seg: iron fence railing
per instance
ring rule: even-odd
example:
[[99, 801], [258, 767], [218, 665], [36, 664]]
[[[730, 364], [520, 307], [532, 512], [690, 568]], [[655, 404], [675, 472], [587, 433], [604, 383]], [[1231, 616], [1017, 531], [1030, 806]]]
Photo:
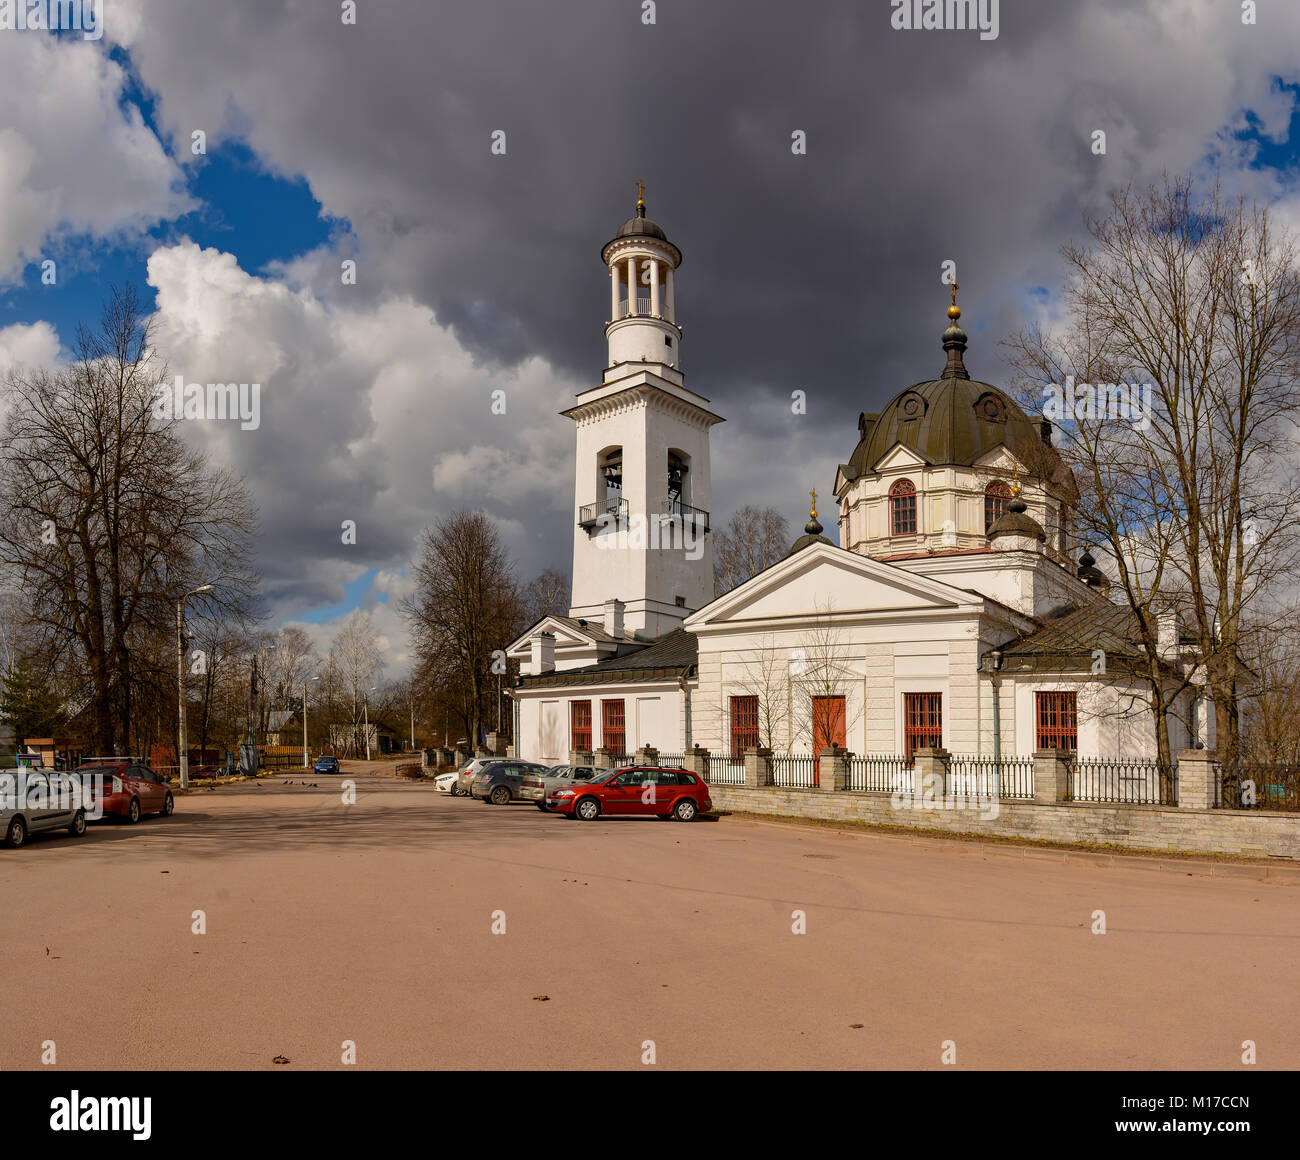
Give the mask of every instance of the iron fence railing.
[[996, 760], [990, 756], [954, 755], [951, 759], [947, 786], [949, 793], [988, 799], [999, 798], [1032, 799], [1034, 795], [1034, 761], [1032, 757], [1003, 757]]
[[1076, 758], [1069, 763], [1067, 796], [1072, 801], [1103, 803], [1177, 805], [1177, 764], [1162, 768], [1159, 762], [1149, 759]]
[[655, 764], [661, 767], [670, 767], [681, 768], [685, 767], [685, 759], [686, 755], [681, 753], [664, 753], [660, 752], [650, 764]]
[[769, 759], [773, 785], [780, 786], [802, 788], [813, 788], [817, 783], [817, 757], [810, 755], [786, 754], [788, 755], [774, 755]]
[[903, 754], [864, 754], [847, 758], [848, 789], [854, 790], [892, 793], [896, 792], [911, 793], [914, 785], [915, 767]]
[[1300, 812], [1300, 765], [1283, 763], [1240, 762], [1230, 765], [1216, 763], [1214, 803], [1215, 808], [1250, 809], [1278, 812]]
[[708, 778], [711, 783], [722, 785], [744, 785], [746, 780], [743, 758], [724, 755], [710, 755], [707, 760]]

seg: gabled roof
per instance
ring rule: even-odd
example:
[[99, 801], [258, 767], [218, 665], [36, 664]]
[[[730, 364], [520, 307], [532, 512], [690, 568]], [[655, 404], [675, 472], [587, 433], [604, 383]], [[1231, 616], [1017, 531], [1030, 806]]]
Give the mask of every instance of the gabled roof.
[[568, 639], [580, 641], [592, 645], [613, 645], [619, 647], [631, 644], [644, 643], [614, 637], [605, 630], [601, 622], [554, 614], [543, 617], [507, 646], [508, 654], [527, 648], [532, 635], [541, 630], [559, 628]]
[[835, 614], [861, 614], [884, 615], [925, 610], [944, 612], [966, 609], [973, 612], [992, 603], [986, 596], [916, 572], [891, 565], [829, 543], [816, 542], [774, 564], [687, 617], [684, 625], [694, 632], [726, 631], [735, 624], [785, 621], [810, 616], [834, 588], [845, 598], [836, 603]]
[[[1104, 654], [1106, 669], [1132, 673], [1137, 665], [1145, 671], [1146, 657], [1137, 629], [1136, 619], [1131, 609], [1100, 598], [1094, 603], [1069, 610], [1044, 622], [1042, 627], [999, 648], [1003, 656], [1002, 672], [1029, 671], [1091, 671], [1097, 650]], [[986, 659], [993, 650], [988, 650], [983, 655]]]
[[621, 683], [659, 681], [693, 675], [698, 653], [695, 635], [679, 627], [656, 642], [582, 668], [521, 678], [520, 688], [559, 687], [597, 683]]

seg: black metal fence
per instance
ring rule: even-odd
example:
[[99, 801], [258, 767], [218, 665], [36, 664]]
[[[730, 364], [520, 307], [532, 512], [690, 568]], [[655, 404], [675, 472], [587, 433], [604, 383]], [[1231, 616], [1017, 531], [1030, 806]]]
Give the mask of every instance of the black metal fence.
[[1215, 797], [1214, 804], [1216, 808], [1251, 809], [1280, 812], [1300, 812], [1300, 765], [1280, 763], [1262, 763], [1243, 762], [1230, 765], [1217, 764], [1215, 771]]
[[1177, 763], [1162, 767], [1158, 761], [1144, 759], [1079, 758], [1069, 763], [1068, 798], [1074, 801], [1098, 803], [1177, 805]]
[[915, 783], [915, 769], [911, 761], [901, 754], [867, 754], [851, 756], [848, 760], [848, 788], [852, 790], [889, 793], [912, 793]]
[[775, 755], [770, 758], [770, 766], [773, 784], [777, 786], [804, 788], [813, 788], [817, 783], [817, 757], [810, 755]]
[[983, 798], [1030, 799], [1034, 798], [1034, 761], [1032, 757], [1003, 757], [997, 760], [992, 757], [954, 755], [951, 760], [948, 783], [949, 793]]

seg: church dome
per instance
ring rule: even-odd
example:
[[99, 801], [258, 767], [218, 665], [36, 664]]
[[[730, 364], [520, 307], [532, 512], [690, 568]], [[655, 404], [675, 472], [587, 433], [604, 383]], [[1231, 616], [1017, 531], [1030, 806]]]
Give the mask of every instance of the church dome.
[[834, 547], [836, 545], [822, 534], [824, 529], [817, 518], [815, 507], [810, 512], [810, 518], [804, 529], [805, 534], [796, 540], [787, 554], [787, 558], [810, 546], [820, 543]]
[[1050, 423], [1032, 419], [1003, 391], [994, 385], [969, 378], [963, 361], [968, 338], [957, 322], [961, 312], [954, 304], [948, 311], [950, 322], [942, 337], [948, 363], [936, 379], [915, 383], [896, 394], [879, 413], [862, 413], [859, 418], [860, 439], [846, 466], [849, 479], [872, 472], [876, 464], [898, 443], [914, 452], [930, 466], [972, 466], [1003, 444], [1034, 475], [1074, 491], [1072, 478], [1050, 441]]
[[1022, 535], [1041, 542], [1046, 542], [1046, 535], [1041, 525], [1027, 513], [1027, 506], [1018, 495], [1008, 504], [1006, 511], [989, 527], [988, 538], [992, 541], [1006, 535]]
[[616, 238], [639, 236], [649, 236], [660, 240], [667, 241], [667, 237], [662, 227], [652, 220], [643, 216], [636, 216], [625, 221], [616, 234]]
[[615, 237], [602, 247], [602, 261], [608, 263], [610, 249], [618, 243], [645, 239], [660, 243], [669, 250], [674, 267], [681, 265], [681, 252], [668, 238], [663, 228], [656, 222], [646, 216], [646, 209], [643, 197], [639, 197], [636, 206], [636, 215], [626, 220], [619, 228]]

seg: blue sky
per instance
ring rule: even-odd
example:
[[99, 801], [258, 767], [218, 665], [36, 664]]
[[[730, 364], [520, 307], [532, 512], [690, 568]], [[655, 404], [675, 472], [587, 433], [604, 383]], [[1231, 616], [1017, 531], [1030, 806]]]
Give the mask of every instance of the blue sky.
[[[146, 263], [155, 246], [183, 238], [233, 254], [246, 272], [263, 273], [270, 263], [285, 262], [325, 244], [348, 230], [348, 222], [326, 216], [303, 177], [287, 178], [271, 174], [248, 146], [234, 138], [215, 143], [205, 155], [177, 157], [187, 177], [186, 191], [197, 204], [196, 210], [153, 227], [144, 237], [117, 245], [83, 234], [66, 234], [50, 240], [44, 254], [58, 262], [58, 287], [43, 286], [41, 263], [31, 261], [24, 270], [21, 285], [0, 290], [0, 326], [45, 320], [54, 325], [65, 345], [74, 340], [78, 323], [95, 323], [108, 286], [134, 284], [144, 302], [151, 303], [153, 292], [146, 282]], [[112, 50], [112, 57], [126, 68], [132, 80], [122, 93], [120, 104], [137, 108], [145, 123], [166, 146], [169, 142], [156, 123], [154, 100], [131, 71], [129, 55], [119, 47]]]

